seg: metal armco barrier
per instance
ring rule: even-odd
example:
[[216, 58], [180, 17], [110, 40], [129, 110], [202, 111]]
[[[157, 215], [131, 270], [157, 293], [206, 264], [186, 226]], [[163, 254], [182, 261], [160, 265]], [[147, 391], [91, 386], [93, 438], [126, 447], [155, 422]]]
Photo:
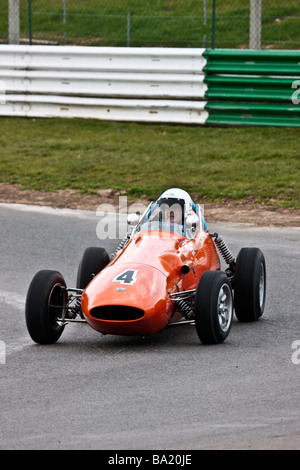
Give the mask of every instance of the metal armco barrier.
[[296, 127], [300, 126], [300, 106], [280, 105], [272, 104], [272, 105], [256, 103], [235, 103], [231, 102], [227, 103], [217, 103], [208, 103], [205, 108], [209, 112], [209, 117], [206, 122], [207, 124], [238, 125], [275, 126], [289, 126]]
[[208, 60], [204, 69], [206, 73], [254, 75], [272, 75], [281, 76], [285, 75], [292, 76], [300, 76], [300, 51], [282, 50], [253, 50], [231, 49], [206, 49], [202, 55]]
[[206, 50], [203, 55], [208, 60], [203, 70], [205, 71], [205, 82], [208, 88], [204, 96], [208, 101], [206, 108], [209, 113], [209, 117], [205, 124], [276, 126], [291, 126], [296, 127], [300, 126], [300, 104], [297, 104], [300, 100], [292, 100], [296, 90], [294, 86], [300, 78], [300, 51], [248, 50], [240, 50], [219, 49], [215, 50]]
[[204, 75], [202, 71], [206, 61], [203, 56], [204, 49], [124, 48], [75, 47], [53, 46], [0, 46], [0, 81], [4, 82], [6, 90], [5, 103], [0, 106], [0, 115], [38, 117], [77, 117], [129, 121], [182, 123], [203, 124], [209, 115], [199, 99], [203, 99], [207, 86], [203, 83]]
[[293, 86], [300, 78], [300, 51], [262, 51], [218, 49], [144, 48], [111, 48], [60, 46], [17, 46], [1, 45], [0, 50], [0, 81], [1, 87], [0, 116], [47, 117], [76, 117], [122, 121], [155, 122], [207, 125], [237, 125], [300, 126], [300, 90], [298, 100], [291, 100], [297, 91]]

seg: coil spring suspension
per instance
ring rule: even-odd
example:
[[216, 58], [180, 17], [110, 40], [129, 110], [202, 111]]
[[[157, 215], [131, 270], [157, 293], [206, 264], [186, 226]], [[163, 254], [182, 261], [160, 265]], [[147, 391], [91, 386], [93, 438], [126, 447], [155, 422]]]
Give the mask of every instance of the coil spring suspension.
[[212, 235], [214, 238], [214, 242], [223, 258], [228, 265], [232, 267], [235, 266], [235, 259], [230, 250], [227, 244], [222, 237], [223, 236], [219, 236], [216, 232]]
[[127, 234], [121, 241], [118, 246], [116, 250], [110, 255], [110, 260], [112, 260], [118, 252], [119, 251], [127, 244], [130, 238], [129, 234], [128, 236]]
[[178, 299], [177, 301], [176, 299], [176, 306], [177, 308], [184, 317], [188, 320], [192, 318], [194, 313], [192, 308], [191, 308], [189, 304], [182, 299]]

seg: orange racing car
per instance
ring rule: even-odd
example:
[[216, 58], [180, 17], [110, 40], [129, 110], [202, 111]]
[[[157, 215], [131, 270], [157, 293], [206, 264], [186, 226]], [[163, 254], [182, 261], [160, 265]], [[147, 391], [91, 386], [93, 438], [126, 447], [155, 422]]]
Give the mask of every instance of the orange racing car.
[[[85, 322], [100, 333], [114, 335], [145, 336], [154, 334], [169, 326], [194, 323], [201, 344], [221, 344], [230, 332], [234, 310], [239, 322], [257, 321], [264, 312], [266, 288], [266, 267], [264, 255], [259, 248], [250, 247], [242, 248], [235, 259], [223, 238], [216, 233], [209, 233], [200, 206], [195, 204], [187, 192], [177, 188], [173, 188], [164, 192], [156, 202], [151, 202], [142, 215], [129, 214], [128, 223], [131, 230], [111, 257], [103, 247], [89, 247], [85, 251], [78, 269], [76, 288], [68, 288], [60, 272], [49, 270], [41, 270], [34, 276], [29, 287], [26, 300], [26, 322], [28, 331], [33, 341], [42, 344], [51, 344], [59, 339], [66, 325], [71, 322]], [[221, 256], [228, 266], [225, 271], [221, 271]]]

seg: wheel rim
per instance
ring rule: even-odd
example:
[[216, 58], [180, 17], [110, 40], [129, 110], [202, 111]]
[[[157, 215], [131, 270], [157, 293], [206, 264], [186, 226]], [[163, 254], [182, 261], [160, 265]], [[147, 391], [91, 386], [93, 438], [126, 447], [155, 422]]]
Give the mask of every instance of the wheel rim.
[[58, 323], [57, 320], [61, 315], [62, 313], [61, 302], [64, 302], [64, 295], [62, 292], [61, 288], [64, 287], [59, 283], [54, 285], [49, 296], [48, 307], [48, 315], [50, 324], [53, 331], [57, 331], [61, 328], [61, 324]]
[[230, 329], [233, 309], [232, 293], [230, 287], [224, 283], [221, 288], [219, 292], [218, 301], [218, 317], [219, 323], [221, 330], [225, 333]]
[[259, 286], [259, 301], [260, 309], [262, 309], [264, 305], [265, 291], [265, 271], [263, 263], [261, 263], [260, 271]]

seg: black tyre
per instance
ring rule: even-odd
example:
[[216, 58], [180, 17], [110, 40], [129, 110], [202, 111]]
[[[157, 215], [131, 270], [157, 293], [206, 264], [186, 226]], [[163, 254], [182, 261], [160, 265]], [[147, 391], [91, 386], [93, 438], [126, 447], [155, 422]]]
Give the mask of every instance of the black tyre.
[[257, 321], [262, 315], [264, 311], [266, 292], [266, 266], [264, 256], [260, 249], [251, 247], [249, 248], [242, 248], [237, 256], [236, 265], [236, 269], [234, 281], [234, 296], [235, 314], [240, 322], [246, 322]]
[[81, 289], [85, 289], [88, 284], [89, 284], [96, 274], [97, 274], [110, 262], [109, 256], [107, 252], [104, 248], [98, 247], [88, 247], [84, 253], [78, 269], [77, 278], [77, 288]]
[[202, 276], [196, 289], [195, 304], [195, 325], [200, 341], [204, 344], [218, 344], [223, 342], [227, 337], [231, 329], [233, 314], [233, 301], [232, 288], [229, 279], [225, 273], [218, 271], [207, 271]]
[[58, 271], [42, 270], [37, 273], [32, 280], [28, 290], [26, 301], [25, 311], [26, 323], [28, 331], [34, 342], [41, 344], [51, 344], [56, 342], [60, 337], [64, 329], [64, 325], [58, 324], [57, 319], [63, 314], [63, 308], [66, 306], [68, 297], [67, 291], [63, 289], [66, 285], [64, 278]]

